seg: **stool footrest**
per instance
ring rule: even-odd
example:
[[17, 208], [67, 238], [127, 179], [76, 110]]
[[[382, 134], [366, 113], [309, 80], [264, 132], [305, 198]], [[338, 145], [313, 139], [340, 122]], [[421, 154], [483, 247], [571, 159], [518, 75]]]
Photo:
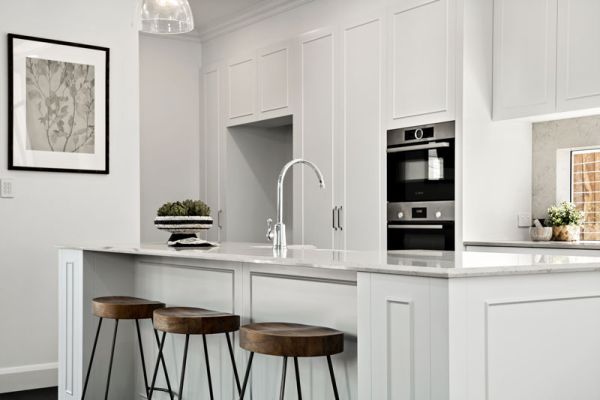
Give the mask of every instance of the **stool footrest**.
[[[174, 391], [169, 391], [169, 389], [165, 388], [159, 388], [157, 387], [152, 390], [157, 391], [158, 391], [166, 393], [170, 393], [177, 397], [179, 397], [179, 393], [178, 393]], [[148, 392], [150, 389], [151, 388], [148, 388]]]

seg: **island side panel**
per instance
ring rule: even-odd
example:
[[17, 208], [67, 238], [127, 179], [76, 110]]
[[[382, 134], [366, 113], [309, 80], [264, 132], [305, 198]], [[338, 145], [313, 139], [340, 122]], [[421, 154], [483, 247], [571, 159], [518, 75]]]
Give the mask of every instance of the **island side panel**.
[[457, 382], [466, 384], [466, 397], [463, 393], [453, 391], [452, 400], [473, 400], [518, 399], [539, 400], [558, 399], [581, 400], [600, 398], [600, 340], [600, 273], [564, 273], [472, 278], [451, 280], [451, 314], [455, 320], [452, 326], [451, 338], [464, 336], [465, 340], [453, 340], [453, 355], [450, 360], [452, 370], [458, 371], [464, 367], [466, 378]]
[[[98, 322], [91, 312], [91, 301], [94, 297], [120, 295], [133, 295], [133, 257], [128, 255], [90, 252], [81, 250], [61, 249], [59, 255], [59, 400], [80, 399]], [[119, 324], [114, 361], [113, 374], [111, 378], [110, 395], [132, 397], [133, 393], [131, 383], [133, 379], [133, 346], [134, 332], [131, 325], [124, 321]], [[104, 396], [114, 324], [113, 320], [104, 320], [86, 396], [90, 398], [100, 398]]]
[[[356, 273], [349, 271], [267, 265], [244, 264], [244, 315], [250, 322], [291, 322], [330, 327], [345, 332], [345, 347], [343, 353], [332, 357], [341, 399], [358, 400], [357, 365], [357, 300]], [[299, 362], [303, 393], [303, 399], [314, 400], [334, 398], [327, 366], [326, 358], [300, 358]], [[254, 358], [252, 381], [252, 396], [257, 399], [271, 399], [278, 392], [280, 385], [282, 359], [277, 357], [258, 355]], [[290, 359], [285, 396], [285, 399], [297, 399], [293, 370], [293, 364]]]
[[444, 279], [371, 273], [358, 273], [358, 298], [360, 343], [358, 356], [359, 362], [361, 400], [415, 400], [443, 400], [448, 399], [449, 378], [448, 373], [448, 281]]
[[[139, 257], [136, 263], [135, 272], [135, 292], [137, 296], [159, 300], [170, 306], [197, 307], [241, 315], [242, 301], [242, 265], [238, 263], [154, 257]], [[235, 384], [225, 334], [206, 336], [215, 398], [221, 399], [234, 399]], [[201, 336], [191, 336], [190, 340], [184, 393], [183, 398], [203, 398], [209, 394], [202, 338]], [[179, 382], [184, 346], [184, 335], [169, 334], [165, 342], [164, 353], [172, 385], [176, 390]], [[153, 369], [158, 352], [153, 330], [149, 323], [144, 323], [141, 327], [144, 347], [149, 371]], [[237, 332], [231, 336], [237, 359], [239, 372], [243, 375], [243, 358], [238, 347]], [[136, 387], [143, 389], [143, 376], [140, 369], [136, 367]], [[167, 387], [162, 370], [158, 375], [157, 386]], [[152, 399], [160, 400], [169, 398], [165, 394], [157, 393]]]

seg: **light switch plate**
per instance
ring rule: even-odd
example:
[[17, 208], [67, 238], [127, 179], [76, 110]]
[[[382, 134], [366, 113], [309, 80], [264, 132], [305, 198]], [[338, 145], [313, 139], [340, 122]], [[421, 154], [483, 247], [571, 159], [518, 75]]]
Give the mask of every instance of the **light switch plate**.
[[519, 213], [518, 216], [518, 227], [522, 228], [526, 228], [531, 227], [532, 223], [531, 213]]
[[14, 198], [15, 194], [15, 188], [14, 181], [11, 179], [1, 179], [0, 182], [0, 198]]

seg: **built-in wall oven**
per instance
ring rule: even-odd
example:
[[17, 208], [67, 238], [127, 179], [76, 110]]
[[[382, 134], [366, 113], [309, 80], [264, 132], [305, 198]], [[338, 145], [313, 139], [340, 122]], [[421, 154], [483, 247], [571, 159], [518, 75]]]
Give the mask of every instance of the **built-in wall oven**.
[[388, 242], [388, 250], [418, 249], [437, 250], [454, 250], [455, 150], [455, 132], [454, 121], [436, 124], [388, 131], [387, 152]]

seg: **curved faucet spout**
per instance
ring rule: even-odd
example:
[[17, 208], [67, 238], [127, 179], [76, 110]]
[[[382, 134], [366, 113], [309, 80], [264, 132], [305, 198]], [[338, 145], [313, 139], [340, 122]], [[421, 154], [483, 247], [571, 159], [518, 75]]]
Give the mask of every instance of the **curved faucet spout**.
[[303, 164], [311, 167], [317, 176], [318, 181], [321, 188], [325, 188], [324, 178], [319, 168], [313, 163], [309, 161], [302, 159], [294, 159], [286, 164], [282, 169], [279, 175], [277, 185], [277, 223], [283, 223], [283, 184], [288, 170], [296, 164]]
[[288, 170], [296, 164], [303, 164], [312, 168], [317, 177], [321, 188], [325, 188], [325, 184], [323, 175], [318, 167], [312, 162], [302, 159], [295, 159], [285, 164], [278, 177], [277, 186], [277, 222], [275, 228], [275, 236], [273, 240], [274, 247], [279, 248], [286, 248], [285, 231], [285, 226], [283, 223], [283, 186], [286, 174], [287, 174]]

